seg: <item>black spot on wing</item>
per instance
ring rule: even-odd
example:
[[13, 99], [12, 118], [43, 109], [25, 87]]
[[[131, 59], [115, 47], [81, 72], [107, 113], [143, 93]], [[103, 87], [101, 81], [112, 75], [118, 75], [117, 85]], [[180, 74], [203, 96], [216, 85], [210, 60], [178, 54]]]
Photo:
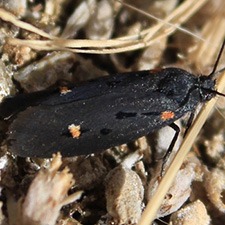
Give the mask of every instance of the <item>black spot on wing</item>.
[[103, 135], [107, 135], [113, 131], [110, 129], [104, 128], [100, 130], [100, 133]]
[[125, 112], [119, 111], [116, 115], [116, 119], [123, 119], [131, 117], [136, 117], [137, 113], [131, 112]]

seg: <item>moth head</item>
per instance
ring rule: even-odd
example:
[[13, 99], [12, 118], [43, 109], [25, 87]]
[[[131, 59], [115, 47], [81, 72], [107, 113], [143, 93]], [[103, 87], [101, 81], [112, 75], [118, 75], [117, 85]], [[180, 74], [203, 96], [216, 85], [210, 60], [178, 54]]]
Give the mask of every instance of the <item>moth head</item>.
[[201, 99], [202, 102], [208, 101], [212, 99], [217, 93], [217, 91], [215, 89], [215, 83], [216, 81], [211, 79], [209, 76], [207, 76], [201, 75], [200, 77], [199, 75], [198, 82], [195, 84], [198, 86]]

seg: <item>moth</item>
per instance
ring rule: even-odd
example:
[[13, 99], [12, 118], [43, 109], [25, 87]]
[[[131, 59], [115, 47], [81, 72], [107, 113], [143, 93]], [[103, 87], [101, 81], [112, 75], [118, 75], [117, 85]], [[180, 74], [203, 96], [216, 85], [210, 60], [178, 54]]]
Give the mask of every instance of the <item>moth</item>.
[[168, 125], [176, 131], [176, 133], [170, 145], [167, 155], [168, 157], [175, 143], [180, 130], [174, 122], [186, 114], [190, 112], [191, 115], [188, 123], [188, 127], [191, 125], [196, 107], [201, 103], [208, 101], [217, 95], [225, 95], [216, 91], [214, 78], [216, 74], [224, 70], [216, 71], [225, 44], [224, 40], [213, 70], [209, 76], [202, 75], [196, 76], [184, 70], [177, 68], [169, 68], [123, 73], [119, 73], [111, 76], [90, 80], [79, 84], [70, 89], [48, 91], [44, 91], [28, 94], [21, 94], [14, 97], [7, 98], [0, 104], [0, 118], [10, 121], [7, 134], [7, 140], [10, 151], [15, 154], [24, 157], [35, 157], [46, 158], [51, 157], [53, 153], [60, 151], [62, 155], [66, 157], [89, 154], [104, 150], [111, 147], [132, 141], [138, 138]]

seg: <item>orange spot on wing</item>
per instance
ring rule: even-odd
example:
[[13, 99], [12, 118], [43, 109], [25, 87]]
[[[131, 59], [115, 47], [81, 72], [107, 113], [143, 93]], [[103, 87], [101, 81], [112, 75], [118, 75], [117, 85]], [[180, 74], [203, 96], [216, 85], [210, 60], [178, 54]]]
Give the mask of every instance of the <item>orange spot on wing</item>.
[[159, 72], [163, 70], [163, 68], [155, 68], [157, 69], [153, 69], [148, 72], [151, 74], [153, 74]]
[[168, 120], [174, 118], [175, 115], [174, 112], [170, 111], [165, 111], [161, 113], [161, 119], [164, 120]]
[[80, 127], [81, 126], [76, 126], [73, 124], [72, 124], [68, 126], [69, 131], [71, 134], [73, 138], [79, 138], [81, 134]]
[[60, 94], [63, 95], [68, 93], [72, 91], [66, 87], [61, 87], [60, 90]]

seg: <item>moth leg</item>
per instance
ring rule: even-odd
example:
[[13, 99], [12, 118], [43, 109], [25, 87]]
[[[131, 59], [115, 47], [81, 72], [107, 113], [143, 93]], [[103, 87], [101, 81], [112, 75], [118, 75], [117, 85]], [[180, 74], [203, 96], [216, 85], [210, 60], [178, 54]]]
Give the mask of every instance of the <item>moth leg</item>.
[[183, 137], [185, 137], [191, 126], [194, 118], [194, 112], [191, 112], [191, 113], [186, 125], [186, 129]]
[[86, 159], [90, 158], [91, 154], [87, 154], [89, 155], [86, 155], [82, 158], [78, 164], [79, 165], [81, 165]]
[[175, 130], [175, 134], [166, 153], [163, 158], [162, 166], [161, 171], [161, 177], [164, 172], [165, 168], [164, 169], [166, 162], [167, 162], [169, 157], [171, 154], [175, 144], [177, 140], [178, 136], [180, 132], [180, 128], [174, 123], [173, 123], [169, 125], [171, 128]]

